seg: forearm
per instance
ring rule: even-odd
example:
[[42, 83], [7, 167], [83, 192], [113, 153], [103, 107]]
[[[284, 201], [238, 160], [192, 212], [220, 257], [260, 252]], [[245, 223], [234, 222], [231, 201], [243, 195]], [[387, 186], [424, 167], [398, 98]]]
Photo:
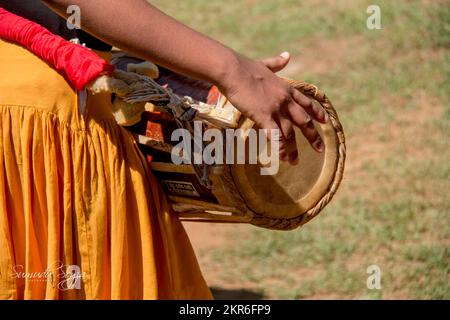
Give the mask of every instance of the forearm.
[[[289, 59], [281, 56], [273, 59], [269, 64], [251, 60], [239, 55], [225, 46], [189, 28], [166, 15], [143, 0], [40, 0], [64, 16], [69, 5], [78, 5], [81, 10], [81, 25], [84, 30], [110, 44], [170, 69], [192, 77], [209, 81], [218, 86], [221, 91], [243, 115], [252, 119], [259, 128], [270, 129], [269, 133], [280, 139], [280, 157], [295, 164], [298, 158], [298, 154], [293, 125], [300, 127], [306, 138], [317, 151], [323, 151], [323, 144], [317, 131], [310, 121], [312, 117], [318, 121], [326, 122], [325, 112], [313, 104], [310, 99], [293, 89], [273, 73], [286, 65]], [[281, 131], [281, 138], [277, 133], [273, 129]]]
[[61, 15], [66, 16], [66, 8], [70, 5], [78, 5], [81, 9], [81, 27], [101, 40], [172, 70], [200, 79], [207, 80], [219, 86], [220, 79], [228, 76], [227, 73], [239, 65], [239, 57], [235, 52], [216, 41], [197, 32], [171, 18], [143, 0], [129, 0], [125, 1], [115, 0], [44, 0], [44, 2]]

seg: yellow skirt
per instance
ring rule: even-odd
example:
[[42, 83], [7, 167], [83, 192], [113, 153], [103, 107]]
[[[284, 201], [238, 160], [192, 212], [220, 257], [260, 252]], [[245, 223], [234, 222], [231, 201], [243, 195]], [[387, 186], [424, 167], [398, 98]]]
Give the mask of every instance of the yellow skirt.
[[144, 159], [131, 135], [116, 124], [111, 114], [110, 96], [102, 94], [87, 97], [86, 113], [78, 111], [78, 96], [60, 75], [38, 58], [20, 46], [0, 41], [0, 299], [211, 299], [211, 294], [202, 276], [192, 248], [183, 227], [177, 218], [169, 212], [170, 208], [156, 180], [147, 167]]

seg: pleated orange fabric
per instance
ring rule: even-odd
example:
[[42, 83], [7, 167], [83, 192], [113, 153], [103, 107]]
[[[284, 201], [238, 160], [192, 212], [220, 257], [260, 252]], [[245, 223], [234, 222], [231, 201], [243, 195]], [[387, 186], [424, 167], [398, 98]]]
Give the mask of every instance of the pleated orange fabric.
[[194, 253], [183, 227], [176, 216], [170, 213], [170, 207], [131, 135], [115, 123], [111, 113], [110, 97], [106, 94], [88, 95], [86, 112], [82, 114], [78, 109], [78, 96], [59, 74], [38, 58], [20, 46], [0, 41], [0, 299], [210, 299], [211, 294], [202, 276]]

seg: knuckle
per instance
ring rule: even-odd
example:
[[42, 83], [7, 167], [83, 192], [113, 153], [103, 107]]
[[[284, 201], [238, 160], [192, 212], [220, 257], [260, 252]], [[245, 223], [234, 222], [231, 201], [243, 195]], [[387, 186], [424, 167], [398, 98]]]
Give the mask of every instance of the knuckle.
[[311, 99], [305, 96], [305, 97], [304, 101], [305, 100], [303, 104], [304, 107], [309, 109], [312, 108], [313, 108], [313, 103]]
[[286, 102], [290, 102], [294, 100], [289, 88], [283, 92], [283, 97]]
[[301, 126], [309, 126], [309, 123], [312, 123], [311, 119], [307, 113], [303, 110], [302, 111], [299, 115], [297, 121]]
[[292, 96], [289, 89], [283, 88], [284, 89], [280, 89], [277, 95], [279, 101], [283, 103], [289, 102], [292, 101]]

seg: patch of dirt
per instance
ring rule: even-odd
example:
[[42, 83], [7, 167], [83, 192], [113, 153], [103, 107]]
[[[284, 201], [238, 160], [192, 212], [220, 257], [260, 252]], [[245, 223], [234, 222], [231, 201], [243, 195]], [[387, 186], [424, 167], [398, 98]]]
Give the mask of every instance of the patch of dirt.
[[[394, 184], [399, 188], [408, 189], [409, 181], [391, 175], [388, 181], [384, 181], [382, 177], [378, 176], [372, 171], [366, 169], [367, 165], [375, 164], [383, 159], [394, 158], [423, 162], [434, 160], [437, 156], [430, 143], [435, 139], [440, 139], [439, 133], [432, 127], [432, 121], [439, 118], [445, 109], [436, 98], [430, 96], [425, 92], [421, 91], [414, 94], [410, 101], [393, 97], [384, 97], [382, 102], [388, 106], [394, 106], [399, 109], [395, 116], [389, 124], [383, 123], [373, 123], [347, 137], [347, 156], [344, 182], [338, 195], [358, 194], [360, 198], [373, 198], [376, 194], [377, 185], [384, 182]], [[413, 102], [417, 106], [409, 109], [408, 104]]]
[[[249, 235], [254, 226], [246, 224], [214, 223], [192, 222], [183, 222], [184, 226], [193, 246], [195, 252], [204, 277], [212, 290], [213, 294], [216, 299], [262, 299], [264, 295], [250, 283], [245, 283], [238, 279], [232, 282], [223, 280], [224, 275], [227, 271], [219, 267], [212, 261], [212, 256], [216, 250], [233, 245], [239, 245], [239, 240], [241, 240]], [[239, 235], [239, 238], [232, 238], [231, 233]]]
[[231, 239], [227, 236], [233, 231], [236, 231], [243, 235], [250, 233], [253, 226], [242, 224], [220, 223], [187, 222], [185, 221], [183, 224], [187, 232], [193, 246], [197, 253], [201, 253], [207, 250], [213, 250], [217, 248], [229, 245], [233, 242], [239, 239]]
[[351, 37], [332, 39], [324, 41], [305, 43], [300, 55], [291, 57], [290, 63], [280, 73], [281, 76], [290, 77], [297, 76], [305, 73], [318, 75], [328, 73], [332, 70], [337, 68], [353, 54], [355, 54], [355, 50], [361, 50], [365, 46], [361, 44], [367, 41], [364, 37], [358, 36], [353, 36]]
[[407, 104], [412, 102], [404, 99], [400, 99], [393, 97], [385, 97], [381, 103], [387, 106], [394, 106], [405, 111], [399, 112], [389, 125], [382, 123], [374, 123], [367, 126], [359, 132], [354, 133], [351, 137], [347, 137], [347, 141], [349, 145], [348, 149], [352, 157], [347, 163], [347, 168], [350, 173], [356, 170], [361, 169], [361, 165], [370, 160], [377, 160], [385, 155], [394, 151], [400, 147], [406, 147], [407, 155], [414, 158], [428, 159], [434, 155], [432, 151], [424, 147], [423, 137], [430, 137], [427, 126], [431, 120], [439, 118], [443, 111], [442, 106], [438, 100], [427, 95], [426, 92], [418, 92], [413, 95], [412, 99], [418, 107], [407, 109]]

